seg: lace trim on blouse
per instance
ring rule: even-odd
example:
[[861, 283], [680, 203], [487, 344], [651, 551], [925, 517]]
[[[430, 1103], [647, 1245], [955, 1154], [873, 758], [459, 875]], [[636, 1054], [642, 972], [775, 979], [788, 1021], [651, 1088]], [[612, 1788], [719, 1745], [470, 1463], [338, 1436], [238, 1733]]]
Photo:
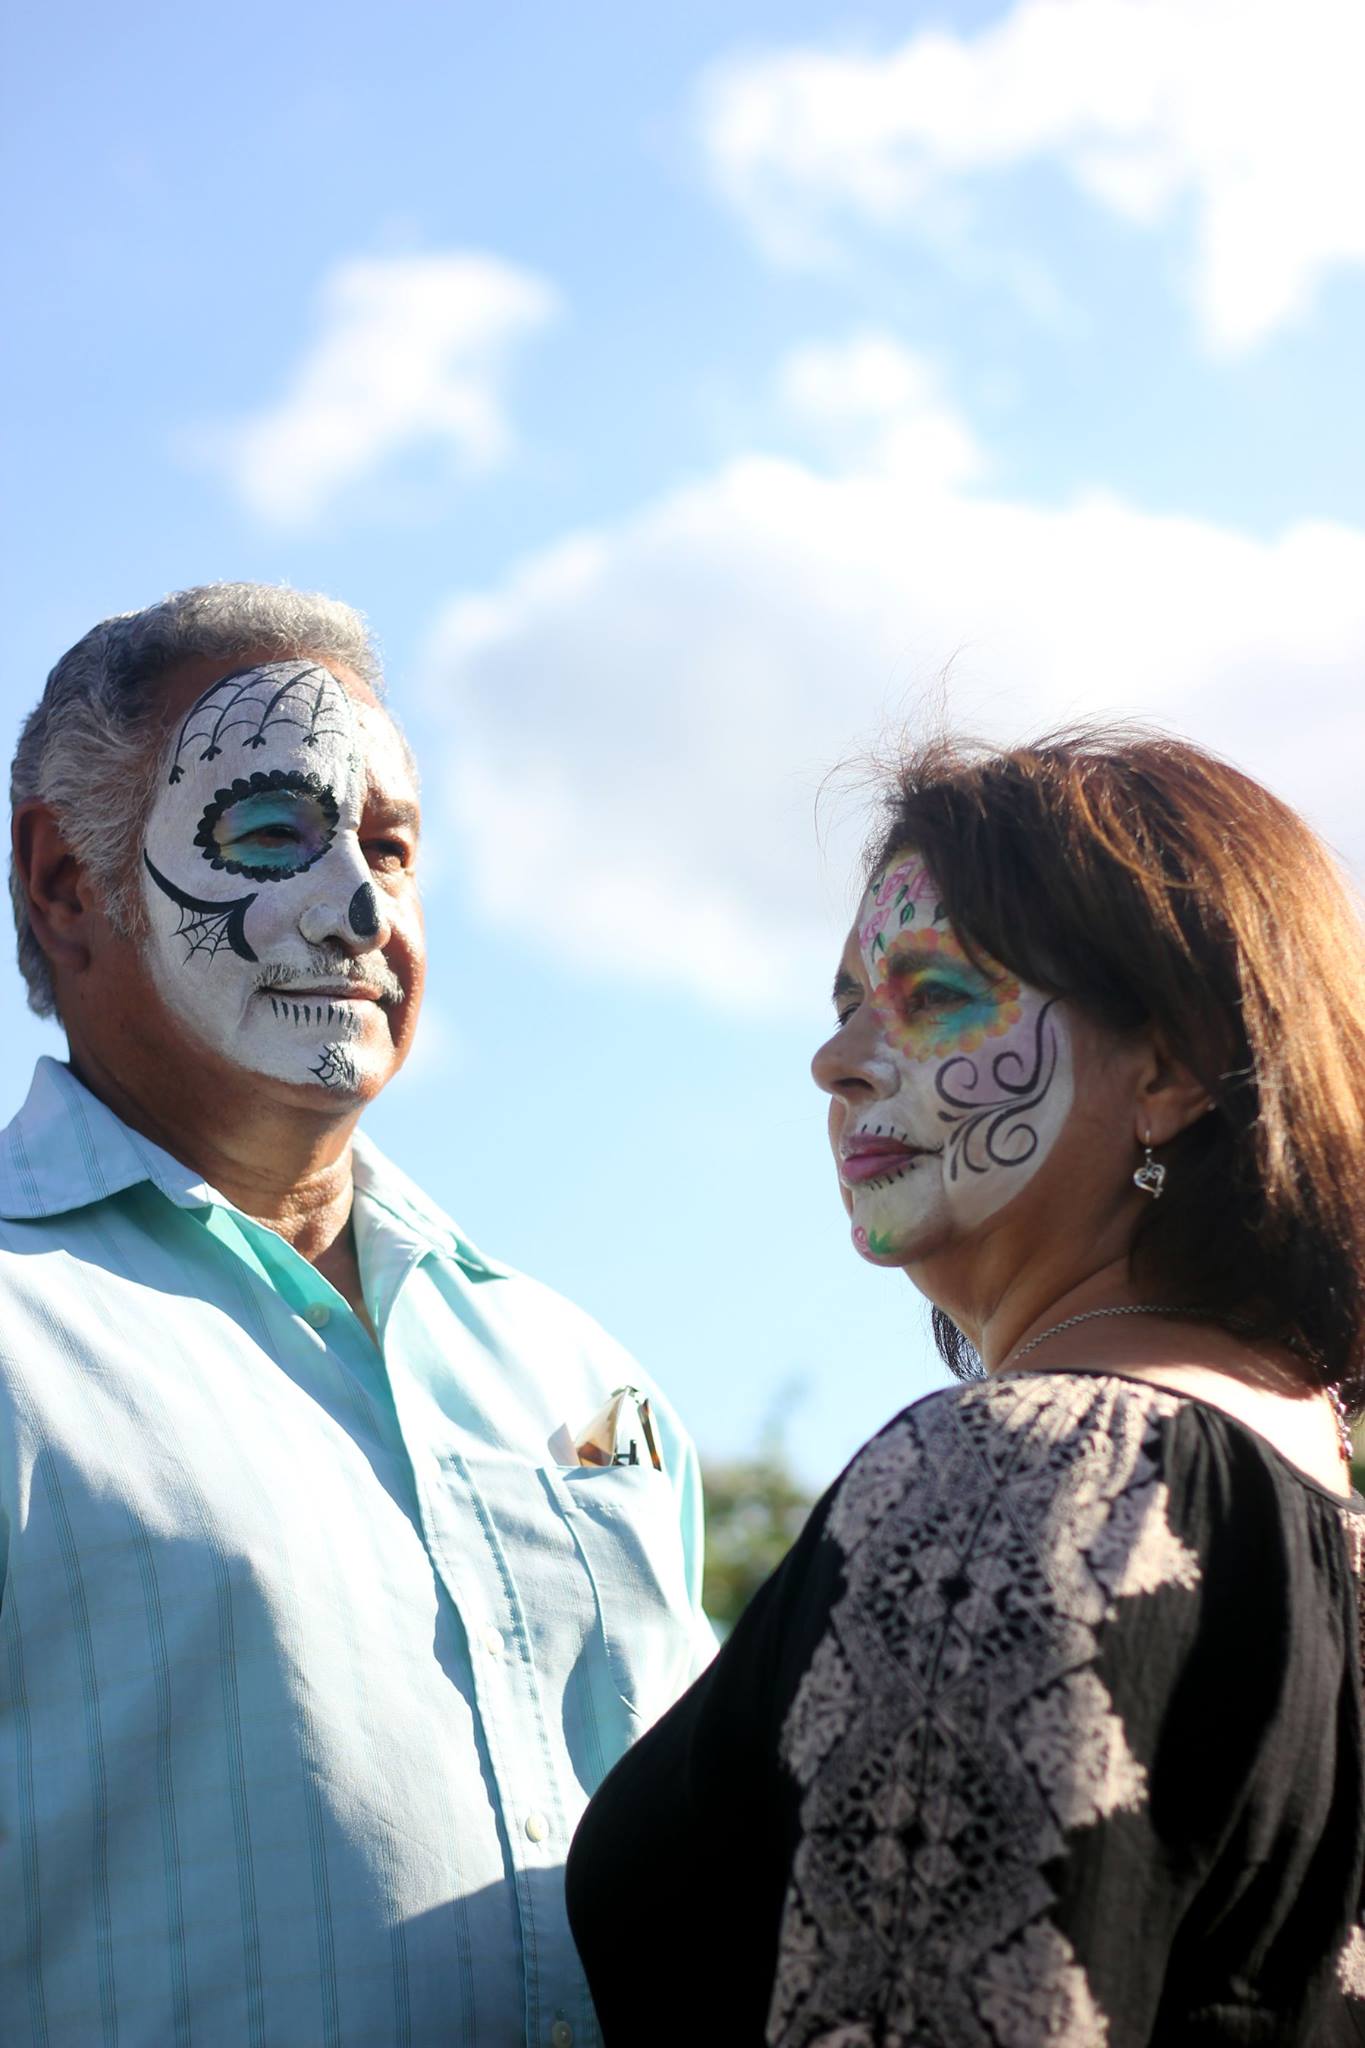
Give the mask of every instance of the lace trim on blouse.
[[1172, 1529], [1157, 1456], [1161, 1426], [1182, 1404], [1168, 1392], [1080, 1378], [991, 1383], [911, 1408], [855, 1462], [832, 1508], [827, 1529], [845, 1554], [844, 1588], [782, 1729], [781, 1757], [801, 1789], [801, 1838], [785, 1903], [768, 2041], [791, 2048], [1103, 2048], [1109, 2029], [1070, 1943], [1048, 1917], [1054, 1896], [1046, 1872], [1070, 1832], [1147, 1803], [1146, 1775], [1096, 1667], [1100, 1628], [1119, 1602], [1199, 1584], [1199, 1564]]

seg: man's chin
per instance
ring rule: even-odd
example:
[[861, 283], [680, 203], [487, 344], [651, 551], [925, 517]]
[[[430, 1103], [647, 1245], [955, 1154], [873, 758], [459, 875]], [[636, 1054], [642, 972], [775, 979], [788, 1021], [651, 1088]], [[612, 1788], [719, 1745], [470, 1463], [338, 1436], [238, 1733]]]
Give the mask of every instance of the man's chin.
[[377, 1097], [396, 1069], [399, 1061], [391, 1044], [378, 1049], [353, 1036], [345, 1039], [319, 1037], [310, 1044], [293, 1043], [286, 1050], [252, 1046], [248, 1041], [227, 1050], [230, 1058], [241, 1069], [316, 1106], [325, 1098], [335, 1103], [360, 1106]]

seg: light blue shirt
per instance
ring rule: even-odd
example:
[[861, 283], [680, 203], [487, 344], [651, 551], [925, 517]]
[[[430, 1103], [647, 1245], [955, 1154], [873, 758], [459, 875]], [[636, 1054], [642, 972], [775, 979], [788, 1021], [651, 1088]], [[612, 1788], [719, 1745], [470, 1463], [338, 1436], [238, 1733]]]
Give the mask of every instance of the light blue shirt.
[[[482, 1256], [414, 1186], [358, 1138], [354, 1222], [364, 1292], [380, 1348], [339, 1293], [292, 1248], [121, 1122], [54, 1060], [40, 1061], [27, 1103], [0, 1140], [0, 2037], [12, 2048], [388, 2048], [388, 2044], [585, 2048], [599, 2039], [561, 1904], [562, 1863], [577, 1816], [607, 1767], [703, 1664], [712, 1644], [699, 1610], [700, 1496], [693, 1449], [632, 1360], [587, 1317], [548, 1290]], [[666, 1469], [571, 1465], [570, 1439], [624, 1382], [651, 1393]]]

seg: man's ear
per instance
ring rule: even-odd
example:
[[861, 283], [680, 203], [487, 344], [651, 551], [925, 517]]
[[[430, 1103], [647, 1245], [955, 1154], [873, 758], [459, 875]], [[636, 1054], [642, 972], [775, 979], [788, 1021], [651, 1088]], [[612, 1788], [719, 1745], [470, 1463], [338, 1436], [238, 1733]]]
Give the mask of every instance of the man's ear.
[[12, 843], [15, 866], [25, 892], [30, 922], [37, 940], [56, 974], [80, 974], [89, 966], [91, 955], [91, 919], [95, 903], [80, 864], [68, 846], [50, 806], [37, 798], [21, 801], [12, 818]]
[[1138, 1144], [1156, 1147], [1168, 1143], [1214, 1107], [1205, 1086], [1180, 1059], [1171, 1053], [1157, 1036], [1152, 1037], [1149, 1062], [1141, 1080], [1135, 1114], [1135, 1138]]

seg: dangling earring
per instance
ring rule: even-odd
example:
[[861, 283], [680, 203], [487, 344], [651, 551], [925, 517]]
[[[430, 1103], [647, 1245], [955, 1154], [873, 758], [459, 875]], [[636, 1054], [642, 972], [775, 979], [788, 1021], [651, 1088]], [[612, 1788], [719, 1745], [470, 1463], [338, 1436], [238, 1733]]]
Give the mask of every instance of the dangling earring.
[[1134, 1185], [1140, 1190], [1154, 1199], [1159, 1199], [1163, 1193], [1167, 1175], [1167, 1167], [1153, 1158], [1151, 1143], [1151, 1133], [1149, 1127], [1144, 1145], [1144, 1159], [1134, 1172], [1132, 1177]]

